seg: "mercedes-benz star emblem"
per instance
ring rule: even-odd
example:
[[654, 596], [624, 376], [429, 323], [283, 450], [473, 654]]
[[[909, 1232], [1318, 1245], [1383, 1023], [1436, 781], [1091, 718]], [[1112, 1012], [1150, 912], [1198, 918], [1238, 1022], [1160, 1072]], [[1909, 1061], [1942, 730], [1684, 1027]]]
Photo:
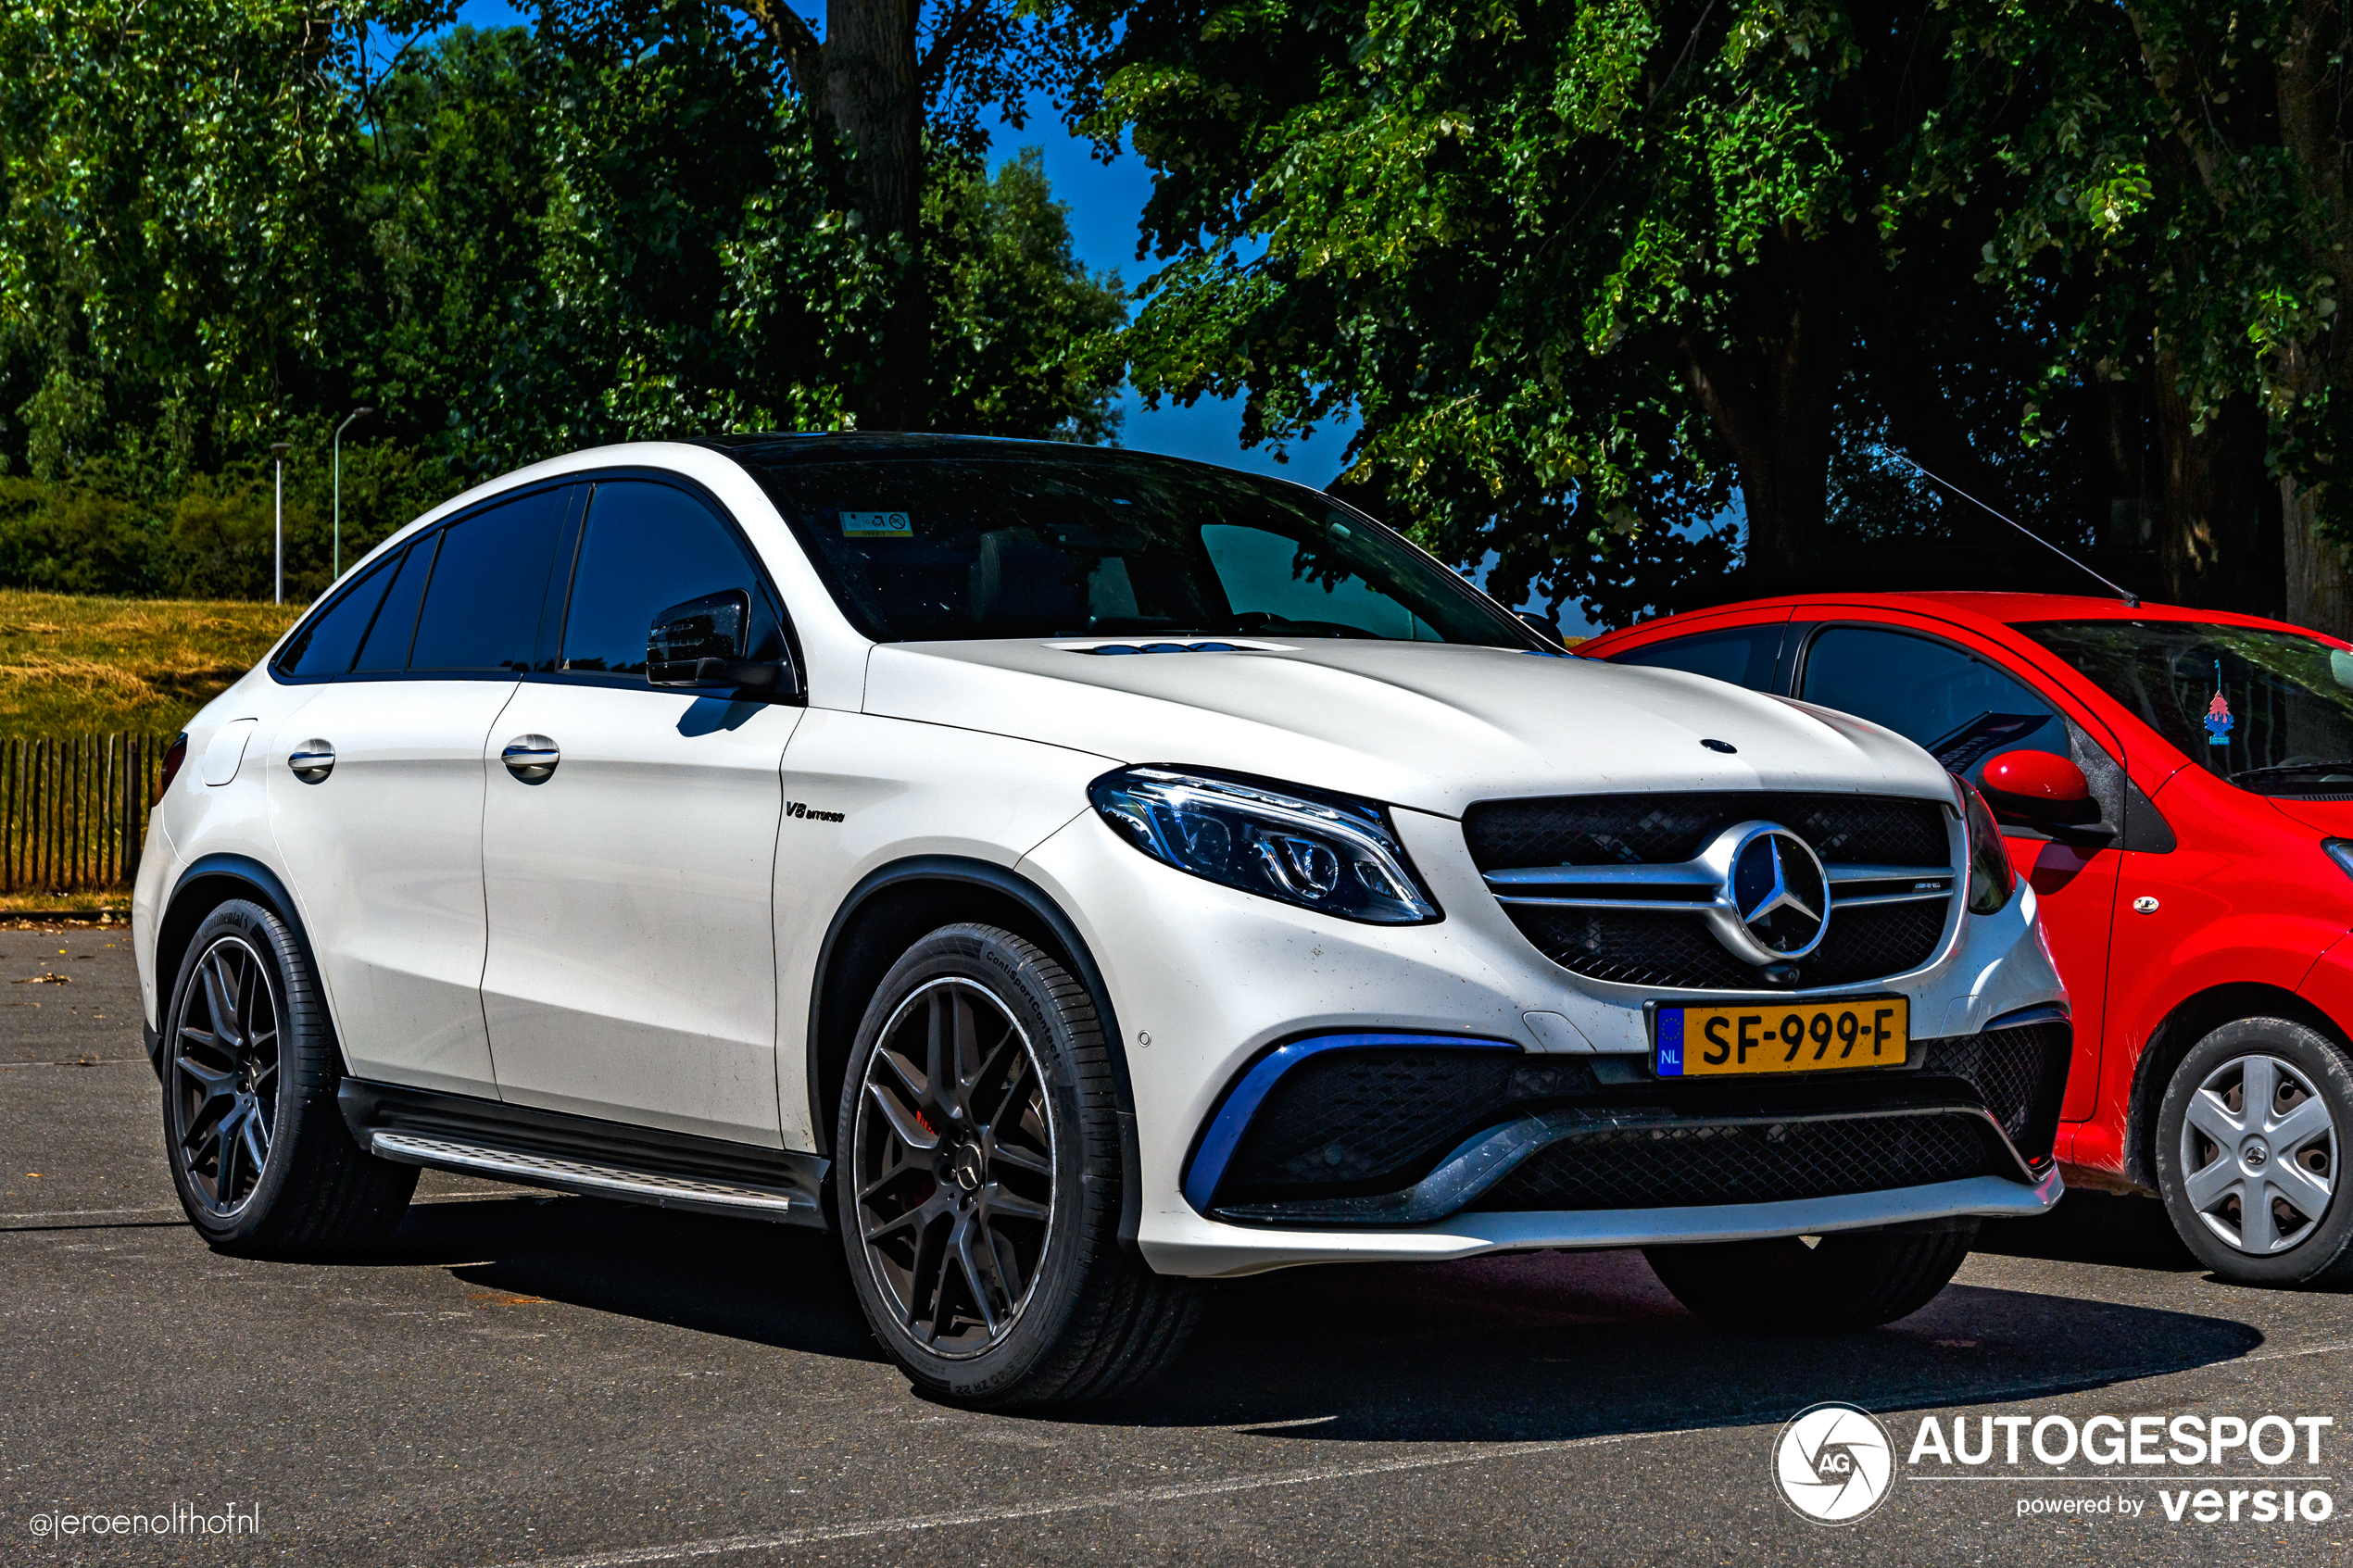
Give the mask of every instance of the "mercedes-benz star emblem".
[[1806, 841], [1786, 828], [1768, 822], [1750, 822], [1726, 829], [1703, 854], [1702, 860], [1720, 874], [1720, 886], [1710, 913], [1710, 924], [1725, 947], [1746, 961], [1761, 968], [1799, 960], [1816, 950], [1826, 932], [1830, 909], [1828, 879], [1820, 862]]

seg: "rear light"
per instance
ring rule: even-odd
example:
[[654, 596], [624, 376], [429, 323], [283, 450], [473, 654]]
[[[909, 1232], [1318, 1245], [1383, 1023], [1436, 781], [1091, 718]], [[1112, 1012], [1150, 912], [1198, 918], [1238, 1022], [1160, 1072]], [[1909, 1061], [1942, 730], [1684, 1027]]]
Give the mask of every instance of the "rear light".
[[174, 739], [162, 757], [157, 781], [151, 802], [151, 807], [158, 805], [170, 787], [186, 759], [188, 745], [187, 735], [183, 731]]
[[1968, 841], [1969, 868], [1968, 908], [1973, 913], [1984, 916], [1997, 913], [2007, 907], [2015, 892], [2017, 876], [1996, 822], [1982, 795], [1957, 773], [1953, 778], [1962, 799]]

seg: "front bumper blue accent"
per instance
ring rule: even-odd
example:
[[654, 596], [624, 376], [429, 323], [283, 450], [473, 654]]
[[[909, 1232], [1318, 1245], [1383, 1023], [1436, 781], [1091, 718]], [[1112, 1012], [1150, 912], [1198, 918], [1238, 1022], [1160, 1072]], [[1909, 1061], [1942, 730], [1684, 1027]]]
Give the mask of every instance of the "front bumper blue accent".
[[1522, 1051], [1524, 1047], [1510, 1042], [1483, 1038], [1403, 1033], [1363, 1033], [1317, 1035], [1291, 1041], [1261, 1057], [1239, 1080], [1213, 1117], [1188, 1168], [1182, 1190], [1188, 1202], [1204, 1216], [1244, 1132], [1277, 1083], [1293, 1068], [1312, 1057], [1332, 1050], [1405, 1047], [1464, 1047]]

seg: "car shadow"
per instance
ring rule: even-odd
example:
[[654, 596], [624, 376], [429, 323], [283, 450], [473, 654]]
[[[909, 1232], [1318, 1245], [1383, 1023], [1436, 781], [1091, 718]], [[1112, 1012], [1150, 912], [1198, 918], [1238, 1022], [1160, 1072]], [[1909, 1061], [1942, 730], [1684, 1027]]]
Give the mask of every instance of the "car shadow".
[[2171, 1273], [2196, 1272], [2205, 1267], [2178, 1238], [2159, 1199], [2076, 1188], [2068, 1192], [2049, 1213], [2036, 1218], [1990, 1222], [1981, 1228], [1975, 1250], [2009, 1256], [2082, 1262]]
[[[1019, 1419], [1086, 1424], [1240, 1427], [1299, 1441], [1532, 1441], [1779, 1420], [1822, 1399], [1846, 1399], [1876, 1411], [2042, 1397], [2233, 1360], [2264, 1343], [2259, 1330], [2233, 1319], [1961, 1283], [1902, 1323], [1864, 1334], [1808, 1338], [1730, 1333], [1701, 1323], [1670, 1298], [1637, 1252], [1516, 1254], [1428, 1265], [1328, 1265], [1277, 1273], [1210, 1288], [1195, 1338], [1164, 1377], [1121, 1399]], [[863, 1323], [835, 1239], [814, 1231], [621, 1206], [581, 1198], [524, 1198], [416, 1206], [377, 1262], [446, 1266], [474, 1285], [789, 1350], [867, 1361], [884, 1359]]]
[[388, 1242], [363, 1260], [373, 1266], [447, 1266], [454, 1277], [485, 1287], [795, 1351], [871, 1361], [885, 1360], [863, 1320], [834, 1237], [812, 1229], [713, 1217], [578, 1197], [519, 1195], [514, 1198], [414, 1204]]

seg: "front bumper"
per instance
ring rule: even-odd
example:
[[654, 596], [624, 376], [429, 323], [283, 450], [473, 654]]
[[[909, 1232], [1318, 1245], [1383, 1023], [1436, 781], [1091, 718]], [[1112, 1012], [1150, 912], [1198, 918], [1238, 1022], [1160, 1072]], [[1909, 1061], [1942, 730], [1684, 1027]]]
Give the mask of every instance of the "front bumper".
[[[1384, 1189], [1337, 1195], [1392, 1199], [1385, 1211], [1273, 1213], [1224, 1199], [1188, 1176], [1226, 1101], [1260, 1061], [1287, 1042], [1330, 1034], [1441, 1035], [1537, 1071], [1582, 1075], [1461, 1131], [1478, 1135], [1584, 1104], [1592, 1087], [1606, 1116], [1655, 1095], [1642, 1002], [1663, 996], [1586, 979], [1551, 963], [1511, 922], [1478, 877], [1457, 821], [1397, 809], [1397, 830], [1446, 915], [1427, 926], [1367, 926], [1290, 908], [1188, 876], [1136, 852], [1088, 811], [1040, 845], [1018, 867], [1072, 915], [1101, 971], [1123, 1040], [1136, 1105], [1140, 1185], [1137, 1243], [1156, 1271], [1179, 1275], [1232, 1275], [1315, 1261], [1445, 1260], [1494, 1250], [1724, 1240], [2043, 1211], [2060, 1191], [2045, 1147], [1993, 1159], [1945, 1180], [1932, 1171], [1882, 1188], [1714, 1195], [1715, 1201], [1680, 1204], [1670, 1193], [1589, 1207], [1505, 1208], [1495, 1181], [1414, 1192], [1449, 1156], [1446, 1147]], [[1958, 1043], [2026, 1009], [2063, 1013], [2065, 997], [2033, 921], [2033, 893], [2025, 887], [2000, 915], [1965, 918], [1931, 964], [1892, 980], [1794, 996], [1904, 995], [1921, 1042]], [[1756, 1110], [1784, 1123], [1804, 1120], [1810, 1085], [1802, 1081]], [[1581, 1131], [1558, 1116], [1521, 1143], [1559, 1142]], [[1909, 1109], [1968, 1116], [1970, 1103], [1950, 1098]], [[1453, 1150], [1453, 1156], [1492, 1165], [1499, 1146]], [[1739, 999], [1685, 992], [1684, 1002]]]

